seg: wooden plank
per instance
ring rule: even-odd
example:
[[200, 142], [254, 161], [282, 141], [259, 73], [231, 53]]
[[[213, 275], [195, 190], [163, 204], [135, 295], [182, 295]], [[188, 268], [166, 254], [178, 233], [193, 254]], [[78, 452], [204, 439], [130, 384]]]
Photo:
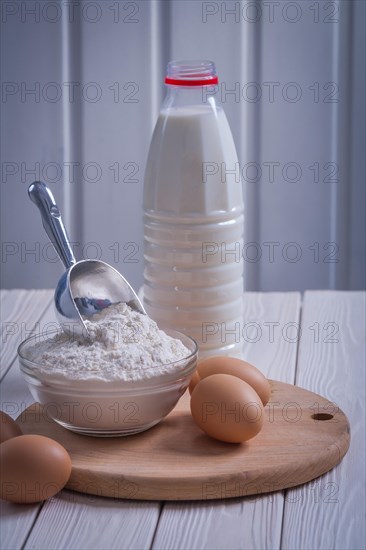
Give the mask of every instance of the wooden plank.
[[[159, 522], [153, 545], [155, 549], [184, 549], [196, 548], [235, 549], [239, 548], [256, 549], [278, 548], [280, 543], [284, 493], [278, 492], [267, 496], [249, 497], [225, 501], [165, 504]], [[246, 293], [245, 298], [245, 311], [243, 324], [244, 336], [244, 357], [263, 371], [266, 376], [290, 383], [294, 383], [297, 347], [297, 343], [288, 341], [292, 336], [290, 323], [298, 327], [300, 308], [300, 295], [296, 293]], [[279, 323], [273, 326], [273, 334], [271, 334], [269, 323]], [[259, 329], [256, 337], [254, 330]]]
[[0, 545], [3, 550], [17, 550], [21, 548], [36, 518], [39, 507], [37, 504], [25, 504], [27, 505], [15, 504], [1, 500], [0, 501], [0, 511], [1, 517], [0, 521], [1, 543]]
[[34, 329], [35, 325], [45, 310], [51, 299], [53, 294], [51, 290], [32, 291], [26, 290], [10, 290], [4, 297], [1, 303], [1, 342], [2, 344], [0, 352], [0, 380], [9, 368], [16, 355], [17, 346], [23, 340], [31, 334]]
[[[159, 22], [159, 3], [137, 0], [133, 2], [97, 2], [103, 16], [92, 26], [85, 18], [83, 8], [81, 15], [80, 48], [80, 65], [82, 69], [79, 79], [86, 83], [95, 82], [100, 90], [100, 99], [94, 102], [82, 100], [82, 122], [80, 158], [72, 156], [71, 160], [92, 164], [99, 169], [99, 175], [90, 177], [83, 168], [78, 175], [79, 186], [71, 184], [71, 188], [77, 195], [72, 197], [81, 211], [81, 215], [76, 212], [84, 246], [76, 246], [76, 254], [91, 257], [98, 257], [122, 272], [135, 289], [142, 283], [143, 263], [143, 228], [141, 213], [143, 178], [150, 140], [156, 120], [152, 119], [158, 105], [152, 101], [157, 99], [157, 89], [162, 89], [163, 81], [156, 72], [158, 62], [155, 54], [160, 48], [165, 35], [169, 33], [169, 19]], [[138, 64], [132, 55], [118, 55], [122, 51], [134, 51], [138, 57]], [[94, 131], [96, 127], [103, 128], [103, 137]], [[95, 222], [103, 216], [103, 223]], [[111, 63], [105, 63], [106, 55]], [[120, 67], [116, 73], [115, 66]]]
[[244, 317], [241, 335], [244, 342], [243, 358], [257, 367], [269, 378], [293, 384], [295, 377], [295, 372], [297, 348], [297, 343], [296, 333], [300, 325], [301, 294], [296, 292], [286, 293], [275, 292], [269, 293], [246, 292], [244, 302]]
[[[256, 183], [248, 182], [246, 187], [256, 187], [255, 203], [247, 203], [248, 209], [258, 211], [257, 230], [251, 239], [260, 245], [261, 259], [255, 263], [258, 272], [256, 289], [285, 291], [294, 289], [325, 288], [329, 285], [330, 273], [345, 263], [344, 259], [350, 247], [346, 246], [332, 257], [342, 258], [341, 262], [328, 261], [327, 254], [332, 251], [325, 248], [332, 242], [340, 244], [332, 229], [340, 223], [334, 208], [335, 194], [344, 189], [348, 192], [351, 185], [351, 177], [346, 165], [342, 163], [333, 144], [343, 140], [336, 113], [348, 103], [340, 90], [335, 103], [327, 104], [325, 86], [335, 82], [345, 94], [349, 86], [337, 71], [340, 55], [349, 54], [352, 41], [343, 50], [335, 47], [338, 30], [343, 22], [341, 12], [350, 10], [350, 2], [337, 2], [333, 4], [301, 2], [293, 4], [283, 1], [278, 4], [259, 2], [263, 11], [260, 23], [253, 31], [260, 35], [257, 49], [249, 54], [254, 57], [258, 67], [257, 82], [262, 93], [261, 98], [257, 103], [259, 112], [254, 124], [259, 135], [258, 156], [256, 160], [262, 171], [256, 179]], [[337, 12], [337, 24], [328, 24], [319, 16], [319, 24], [314, 24], [314, 7], [319, 5], [321, 11], [331, 4]], [[299, 17], [296, 23], [288, 24], [286, 9], [299, 9]], [[339, 171], [332, 184], [327, 170], [329, 166], [340, 167]], [[292, 185], [288, 182], [293, 176], [286, 172], [290, 166], [296, 166], [296, 182]], [[270, 5], [279, 12], [272, 18], [264, 15], [264, 11]], [[270, 81], [276, 89], [270, 100], [266, 90]], [[272, 160], [276, 166], [272, 175], [265, 169]], [[319, 85], [319, 97], [315, 97], [310, 87]], [[312, 211], [311, 224], [303, 213]], [[319, 168], [319, 174], [315, 175], [311, 168], [315, 165]], [[267, 252], [268, 245], [273, 247], [273, 256]], [[252, 127], [246, 129], [246, 137], [252, 134]], [[297, 89], [295, 102], [291, 94], [293, 89]], [[320, 259], [312, 251], [318, 246]], [[302, 129], [301, 134], [296, 131], [300, 123]], [[276, 127], [276, 140], [271, 132]], [[341, 201], [343, 211], [349, 212]], [[295, 249], [296, 262], [292, 255]], [[351, 64], [345, 61], [347, 68]]]
[[351, 429], [351, 443], [350, 450], [339, 466], [309, 486], [305, 486], [301, 489], [288, 491], [286, 495], [282, 540], [282, 549], [300, 549], [361, 549], [365, 548], [365, 376], [365, 293], [361, 292], [309, 292], [305, 294], [302, 322], [303, 336], [300, 344], [296, 383], [301, 386], [321, 394], [342, 408], [349, 418]]
[[[26, 548], [63, 548], [67, 547], [78, 548], [149, 548], [158, 519], [160, 507], [158, 503], [126, 502], [81, 495], [68, 491], [63, 491], [45, 504], [25, 505], [15, 505], [0, 500], [1, 520], [1, 548], [14, 550], [23, 547], [26, 542]], [[2, 400], [1, 408], [15, 417], [34, 401], [19, 371], [15, 358], [16, 346], [10, 355], [13, 359], [12, 367], [7, 373], [0, 386]], [[55, 321], [51, 290], [47, 300], [50, 302], [43, 316], [38, 323], [37, 328], [40, 332], [51, 326]], [[44, 300], [43, 291], [34, 291], [34, 299], [40, 303], [39, 297]], [[55, 529], [48, 529], [51, 522]]]
[[141, 550], [150, 547], [159, 515], [159, 503], [133, 502], [81, 495], [70, 491], [64, 491], [46, 502], [28, 539], [24, 548], [43, 550], [72, 548], [91, 549], [118, 549]]
[[[141, 549], [150, 547], [160, 512], [160, 505], [156, 502], [147, 503], [116, 500], [74, 493], [70, 491], [63, 491], [50, 500], [40, 505], [15, 506], [2, 500], [1, 505], [2, 520], [0, 525], [2, 542], [2, 548], [14, 550], [22, 547], [39, 549], [64, 548], [120, 548]], [[15, 417], [34, 401], [22, 377], [16, 364], [8, 371], [0, 386], [1, 392], [5, 396], [9, 412]], [[41, 331], [51, 327], [56, 320], [52, 300], [38, 324], [37, 330]], [[42, 291], [36, 291], [36, 297]], [[1, 408], [5, 407], [3, 402]], [[49, 529], [51, 523], [53, 528]]]
[[[55, 285], [62, 272], [61, 264], [54, 260], [55, 254], [43, 229], [39, 215], [28, 197], [27, 188], [35, 179], [49, 182], [58, 199], [60, 209], [64, 211], [62, 197], [66, 181], [71, 179], [63, 157], [65, 133], [63, 122], [63, 104], [69, 100], [72, 105], [78, 101], [70, 99], [64, 85], [73, 82], [77, 83], [80, 79], [67, 79], [62, 75], [63, 56], [61, 52], [61, 30], [64, 21], [70, 20], [63, 5], [58, 6], [56, 17], [50, 15], [52, 8], [46, 2], [24, 3], [14, 2], [2, 19], [1, 34], [2, 57], [1, 62], [2, 81], [13, 85], [14, 95], [7, 94], [2, 112], [1, 129], [1, 152], [4, 165], [14, 169], [4, 171], [2, 176], [0, 214], [1, 224], [1, 236], [3, 245], [0, 272], [1, 282], [9, 288], [43, 288]], [[37, 132], [28, 133], [25, 128], [37, 128]], [[83, 162], [77, 156], [69, 160]], [[54, 96], [50, 95], [51, 89], [58, 90]], [[17, 224], [15, 212], [22, 222]], [[47, 170], [52, 166], [55, 171]], [[75, 23], [73, 14], [70, 18]]]
[[[53, 299], [53, 290], [39, 291], [11, 290], [6, 293], [2, 302], [2, 320], [3, 338], [6, 331], [4, 323], [9, 323], [8, 327], [16, 327], [12, 334], [3, 339], [2, 354], [2, 368], [4, 375], [0, 385], [0, 408], [6, 412], [14, 418], [33, 401], [29, 391], [18, 369], [16, 358], [17, 347], [21, 339], [28, 335], [39, 327], [43, 326], [42, 317], [45, 310], [54, 312], [50, 304]], [[0, 522], [1, 540], [1, 549], [14, 549], [21, 548], [35, 519], [40, 505], [16, 505], [0, 500], [1, 518]]]
[[160, 549], [164, 548], [185, 550], [198, 549], [232, 550], [253, 548], [258, 549], [274, 549], [279, 547], [281, 527], [283, 500], [282, 493], [276, 493], [269, 496], [258, 496], [235, 499], [228, 501], [216, 501], [170, 504], [164, 506], [154, 541], [153, 548]]
[[[6, 413], [15, 418], [33, 402], [34, 400], [29, 391], [28, 387], [19, 370], [18, 363], [16, 356], [17, 348], [18, 343], [15, 338], [6, 343], [7, 350], [6, 352], [9, 357], [10, 362], [7, 371], [0, 384], [0, 406]], [[26, 291], [33, 293], [33, 300], [39, 304], [39, 311], [40, 317], [35, 320], [33, 324], [29, 323], [27, 333], [27, 335], [36, 331], [40, 333], [54, 324], [56, 328], [56, 322], [53, 304], [53, 291], [45, 291], [38, 290], [34, 291]], [[24, 318], [26, 314], [22, 317], [21, 313], [19, 313], [19, 318]], [[12, 293], [18, 291], [9, 291]]]

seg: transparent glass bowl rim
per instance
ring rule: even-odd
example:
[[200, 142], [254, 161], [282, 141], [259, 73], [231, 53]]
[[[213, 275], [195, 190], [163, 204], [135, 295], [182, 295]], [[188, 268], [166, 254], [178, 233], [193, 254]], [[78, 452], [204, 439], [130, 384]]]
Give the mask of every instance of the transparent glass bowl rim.
[[[178, 364], [187, 364], [185, 369], [164, 373], [146, 380], [115, 380], [105, 381], [94, 378], [77, 381], [81, 384], [84, 382], [99, 382], [103, 384], [105, 382], [106, 386], [111, 385], [111, 388], [105, 388], [106, 392], [125, 394], [135, 393], [141, 390], [149, 392], [164, 386], [166, 383], [175, 382], [193, 373], [196, 369], [196, 361], [192, 361], [198, 355], [198, 347], [197, 343], [193, 338], [178, 331], [167, 329], [163, 329], [167, 334], [182, 341], [182, 338], [189, 340], [193, 348], [189, 355], [185, 357], [169, 363], [165, 363], [163, 366]], [[40, 339], [47, 340], [60, 333], [61, 329], [47, 331], [47, 335], [35, 334], [27, 338], [18, 345], [17, 352], [20, 362], [20, 368], [22, 372], [36, 379], [40, 382], [50, 387], [55, 387], [69, 389], [75, 381], [73, 379], [47, 380], [43, 379], [43, 372], [39, 372], [39, 363], [26, 358], [23, 354], [23, 349]], [[84, 390], [88, 393], [101, 393], [101, 389], [91, 388]], [[77, 392], [83, 391], [79, 385]], [[118, 389], [115, 387], [118, 383]]]

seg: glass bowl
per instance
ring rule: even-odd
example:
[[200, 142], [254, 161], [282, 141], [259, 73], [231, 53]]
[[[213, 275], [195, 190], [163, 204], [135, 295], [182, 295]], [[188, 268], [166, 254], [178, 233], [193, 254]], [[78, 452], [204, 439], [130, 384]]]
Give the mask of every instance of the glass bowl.
[[107, 437], [132, 435], [146, 430], [154, 426], [170, 413], [187, 388], [197, 365], [197, 344], [193, 339], [179, 332], [171, 330], [164, 331], [170, 336], [180, 340], [190, 351], [186, 358], [169, 364], [173, 371], [143, 380], [133, 381], [89, 379], [76, 380], [46, 372], [40, 368], [40, 364], [26, 358], [29, 348], [59, 333], [55, 330], [45, 334], [32, 336], [21, 343], [18, 348], [18, 356], [21, 371], [35, 400], [42, 405], [42, 414], [46, 419], [50, 418], [62, 426], [74, 432], [86, 435]]

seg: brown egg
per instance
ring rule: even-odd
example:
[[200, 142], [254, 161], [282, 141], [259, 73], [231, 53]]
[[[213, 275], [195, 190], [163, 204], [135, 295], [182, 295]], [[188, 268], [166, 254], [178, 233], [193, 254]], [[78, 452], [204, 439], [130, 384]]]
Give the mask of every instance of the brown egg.
[[196, 385], [191, 397], [191, 412], [195, 421], [202, 430], [212, 437], [221, 441], [237, 443], [251, 439], [261, 430], [264, 420], [264, 412], [261, 399], [252, 387], [244, 381], [234, 376], [226, 374], [215, 374], [203, 379]]
[[7, 440], [17, 436], [22, 435], [22, 432], [18, 424], [8, 415], [2, 411], [0, 411], [0, 444]]
[[1, 472], [0, 497], [5, 500], [18, 503], [32, 503], [44, 500], [53, 496], [65, 486], [71, 474], [71, 459], [65, 448], [52, 439], [39, 435], [21, 435], [4, 442], [0, 446], [0, 468]]
[[198, 374], [197, 370], [193, 373], [189, 386], [189, 393], [192, 394], [192, 392], [197, 383], [200, 381], [200, 378]]
[[[266, 405], [269, 400], [271, 391], [269, 383], [265, 376], [254, 366], [238, 358], [221, 356], [214, 356], [205, 359], [199, 362], [197, 370], [199, 379], [203, 379], [214, 374], [229, 374], [238, 377], [252, 386], [260, 397], [264, 406]], [[191, 381], [193, 388], [189, 391], [193, 392], [194, 386], [198, 381], [196, 377], [195, 381]]]

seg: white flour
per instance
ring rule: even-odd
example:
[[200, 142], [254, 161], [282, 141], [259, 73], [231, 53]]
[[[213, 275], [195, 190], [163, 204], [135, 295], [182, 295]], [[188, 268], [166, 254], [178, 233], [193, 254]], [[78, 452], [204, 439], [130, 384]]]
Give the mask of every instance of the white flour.
[[93, 321], [85, 321], [89, 333], [92, 333], [92, 340], [77, 341], [63, 332], [30, 348], [27, 353], [27, 359], [37, 362], [41, 371], [48, 375], [54, 375], [74, 380], [133, 381], [148, 379], [176, 370], [182, 369], [182, 365], [173, 365], [178, 361], [188, 357], [191, 353], [180, 340], [172, 338], [162, 331], [152, 319], [134, 310], [125, 304], [116, 304], [93, 316]]

